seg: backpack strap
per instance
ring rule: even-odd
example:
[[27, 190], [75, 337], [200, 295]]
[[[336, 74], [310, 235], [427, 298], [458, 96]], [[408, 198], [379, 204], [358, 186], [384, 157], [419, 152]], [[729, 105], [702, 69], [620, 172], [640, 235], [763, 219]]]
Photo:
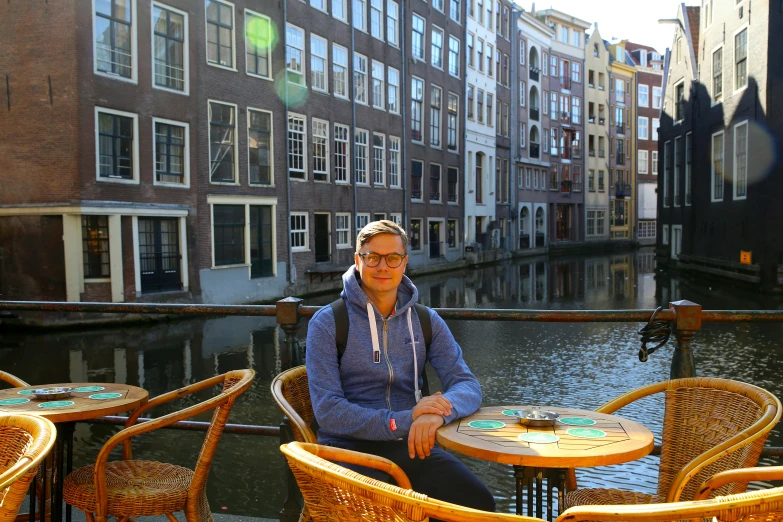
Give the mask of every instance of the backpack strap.
[[337, 352], [338, 368], [346, 348], [348, 336], [349, 322], [347, 307], [343, 298], [341, 297], [331, 303], [330, 304], [333, 312], [335, 324], [335, 337]]
[[[415, 303], [415, 309], [419, 319], [425, 343], [425, 348], [427, 356], [428, 356], [432, 340], [432, 326], [428, 308], [420, 303]], [[423, 368], [422, 375], [423, 383], [421, 391], [423, 396], [427, 396], [430, 395], [426, 368]]]

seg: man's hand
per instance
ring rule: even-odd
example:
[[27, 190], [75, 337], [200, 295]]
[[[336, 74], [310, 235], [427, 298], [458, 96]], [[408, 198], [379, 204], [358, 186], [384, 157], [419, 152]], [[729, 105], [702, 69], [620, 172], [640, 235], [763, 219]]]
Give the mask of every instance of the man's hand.
[[434, 447], [436, 430], [444, 424], [444, 418], [439, 414], [435, 414], [425, 413], [418, 416], [412, 424], [409, 433], [408, 442], [409, 456], [412, 459], [418, 456], [421, 460], [430, 455], [430, 450]]
[[452, 406], [449, 400], [440, 393], [442, 392], [436, 392], [435, 394], [421, 398], [412, 411], [412, 418], [414, 421], [420, 416], [424, 414], [433, 414], [445, 416], [451, 415], [452, 411]]

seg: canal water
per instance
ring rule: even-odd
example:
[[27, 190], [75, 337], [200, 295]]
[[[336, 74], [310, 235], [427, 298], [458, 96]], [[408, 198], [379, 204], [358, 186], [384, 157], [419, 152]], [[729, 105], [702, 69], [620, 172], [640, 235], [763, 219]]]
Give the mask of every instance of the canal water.
[[[255, 384], [237, 403], [228, 422], [278, 426], [282, 416], [270, 397], [270, 382], [281, 369], [282, 335], [273, 318], [230, 318], [190, 320], [104, 330], [69, 331], [39, 335], [0, 335], [0, 367], [34, 384], [81, 381], [126, 383], [147, 388], [151, 397], [232, 369], [251, 368], [257, 371]], [[651, 355], [647, 363], [638, 361], [639, 338], [636, 331], [642, 324], [628, 323], [575, 324], [449, 321], [449, 325], [462, 348], [467, 362], [482, 384], [485, 406], [530, 403], [591, 409], [628, 390], [668, 378], [672, 344]], [[414, 277], [423, 303], [435, 307], [598, 310], [605, 309], [650, 309], [677, 299], [693, 300], [707, 309], [779, 309], [780, 301], [715, 283], [680, 280], [656, 271], [653, 251], [641, 251], [592, 257], [523, 260], [428, 276]], [[213, 512], [275, 518], [284, 503], [283, 462], [277, 438], [224, 434], [214, 460], [207, 490]], [[706, 324], [693, 341], [697, 375], [729, 378], [757, 384], [783, 397], [781, 324]], [[204, 433], [161, 430], [134, 442], [134, 457], [194, 466]], [[632, 487], [652, 493], [656, 487], [657, 457], [647, 457], [633, 463], [578, 471], [579, 486]], [[514, 511], [514, 481], [510, 467], [471, 459], [464, 460], [494, 491], [500, 511]], [[115, 427], [80, 423], [75, 432], [75, 466], [90, 464]], [[644, 423], [659, 437], [662, 402], [648, 400], [621, 411], [625, 416]], [[305, 300], [305, 305], [327, 304], [336, 294]], [[783, 446], [780, 430], [774, 430], [768, 443]], [[307, 336], [304, 324], [299, 336]]]

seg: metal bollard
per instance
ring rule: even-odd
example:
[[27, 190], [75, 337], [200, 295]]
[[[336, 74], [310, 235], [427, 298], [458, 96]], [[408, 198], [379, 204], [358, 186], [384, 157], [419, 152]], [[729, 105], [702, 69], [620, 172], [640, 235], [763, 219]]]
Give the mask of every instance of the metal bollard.
[[672, 324], [676, 339], [676, 346], [672, 358], [670, 374], [671, 379], [695, 377], [695, 364], [691, 344], [693, 336], [701, 329], [702, 319], [702, 309], [701, 305], [685, 300], [669, 303], [670, 309], [675, 313], [675, 318]]

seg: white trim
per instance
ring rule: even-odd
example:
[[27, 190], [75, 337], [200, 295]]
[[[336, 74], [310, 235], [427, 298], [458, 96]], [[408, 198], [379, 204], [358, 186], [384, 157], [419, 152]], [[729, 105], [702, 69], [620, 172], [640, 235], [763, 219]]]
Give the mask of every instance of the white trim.
[[[749, 120], [746, 119], [738, 123], [733, 126], [733, 149], [732, 153], [733, 159], [732, 163], [733, 171], [732, 176], [733, 196], [733, 200], [743, 200], [747, 199], [748, 187], [748, 170], [750, 156], [749, 153]], [[737, 140], [738, 132], [737, 127], [745, 126], [746, 147], [745, 152], [745, 195], [741, 196], [737, 196], [737, 174], [738, 170], [737, 155]]]
[[[350, 100], [350, 95], [353, 78], [351, 71], [352, 63], [348, 49], [334, 42], [331, 42], [331, 48], [332, 93], [337, 99]], [[335, 87], [335, 79], [337, 76], [334, 71], [335, 63], [334, 56], [336, 47], [345, 52], [346, 64], [337, 64], [337, 65], [344, 68], [344, 83], [345, 95], [337, 94], [337, 90]], [[398, 106], [399, 104], [399, 95], [398, 97]]]
[[[248, 186], [255, 187], [275, 188], [274, 163], [274, 112], [249, 106], [247, 106], [247, 115], [246, 119], [248, 138], [248, 157], [247, 161], [248, 171]], [[250, 118], [250, 111], [268, 113], [270, 118], [270, 149], [269, 153], [270, 157], [270, 179], [271, 183], [268, 185], [250, 182], [250, 165], [249, 142]]]
[[[152, 158], [153, 186], [159, 186], [186, 189], [190, 189], [190, 146], [189, 123], [175, 121], [161, 118], [152, 117], [152, 139], [153, 153]], [[160, 123], [177, 126], [184, 127], [185, 131], [184, 141], [183, 162], [184, 171], [183, 174], [183, 183], [163, 182], [157, 180], [156, 162], [157, 152], [157, 142], [155, 130], [156, 123]]]
[[[308, 59], [307, 44], [307, 32], [305, 29], [288, 22], [287, 22], [285, 27], [286, 33], [286, 47], [283, 51], [284, 55], [285, 73], [287, 82], [300, 87], [306, 89], [308, 85], [307, 80], [308, 69], [307, 64]], [[301, 63], [301, 71], [299, 72], [288, 68], [287, 49], [288, 46], [301, 51], [302, 58]], [[291, 44], [290, 39], [287, 34], [289, 28], [296, 31], [300, 31], [302, 36], [302, 45], [301, 49]], [[301, 82], [297, 82], [290, 79], [292, 75], [300, 75]]]
[[205, 48], [205, 59], [207, 65], [218, 68], [235, 72], [238, 72], [236, 58], [236, 26], [235, 5], [227, 0], [210, 0], [217, 2], [226, 4], [231, 7], [232, 15], [232, 67], [228, 67], [220, 64], [209, 61], [208, 40], [208, 26], [207, 1], [204, 1], [204, 6], [205, 38], [204, 42]]
[[126, 78], [122, 76], [101, 71], [98, 70], [97, 63], [97, 45], [96, 36], [97, 32], [96, 21], [96, 13], [95, 0], [91, 1], [92, 8], [91, 15], [92, 26], [93, 72], [95, 75], [135, 84], [138, 84], [138, 42], [137, 35], [138, 31], [137, 26], [138, 21], [137, 10], [137, 0], [131, 0], [131, 78]]
[[180, 217], [188, 215], [188, 209], [170, 209], [150, 207], [148, 208], [139, 208], [119, 206], [97, 206], [93, 207], [77, 206], [69, 206], [65, 204], [54, 206], [36, 206], [0, 207], [0, 216], [46, 215], [109, 215], [164, 216], [173, 216]]
[[684, 193], [680, 193], [680, 181], [681, 169], [684, 164], [679, 161], [683, 156], [681, 151], [682, 147], [681, 146], [684, 142], [682, 136], [676, 136], [673, 141], [673, 154], [674, 158], [673, 165], [673, 176], [672, 185], [673, 191], [672, 206], [676, 208], [681, 206], [680, 197], [684, 197]]
[[[671, 244], [670, 253], [670, 257], [673, 259], [678, 259], [681, 252], [682, 238], [682, 225], [672, 225], [671, 228], [670, 239], [669, 243]], [[679, 230], [679, 235], [676, 235], [677, 239], [675, 241], [675, 231]]]
[[[152, 88], [181, 95], [189, 96], [189, 76], [190, 72], [189, 67], [189, 26], [188, 13], [170, 6], [166, 4], [153, 0], [150, 6], [150, 15], [151, 25], [150, 29], [151, 47], [151, 65], [152, 69], [151, 80]], [[184, 88], [182, 91], [165, 87], [155, 85], [155, 51], [154, 12], [155, 7], [171, 11], [183, 16], [184, 36], [183, 54], [184, 82]]]
[[141, 290], [140, 265], [140, 252], [139, 237], [138, 216], [132, 216], [132, 241], [134, 264], [134, 273], [136, 297], [142, 295]]
[[[720, 44], [714, 47], [708, 55], [709, 63], [709, 72], [710, 70], [709, 79], [708, 90], [710, 98], [710, 105], [711, 107], [723, 102], [726, 96], [725, 81], [725, 69], [724, 65], [725, 59], [724, 44], [722, 41]], [[721, 92], [720, 99], [716, 100], [714, 90], [714, 79], [713, 60], [714, 54], [720, 49], [721, 51]]]
[[[352, 214], [349, 212], [335, 212], [335, 226], [336, 238], [335, 236], [336, 247], [338, 250], [343, 249], [348, 249], [353, 248], [351, 241], [351, 234]], [[347, 217], [347, 222], [348, 226], [347, 229], [343, 228], [339, 228], [337, 221], [338, 217]], [[349, 241], [346, 243], [339, 243], [340, 231], [348, 230], [346, 236]]]
[[[299, 217], [304, 215], [305, 221], [304, 235], [305, 241], [304, 246], [296, 247], [291, 246], [291, 252], [295, 253], [300, 252], [306, 252], [310, 251], [309, 235], [310, 233], [309, 211], [299, 212], [290, 211], [289, 214], [289, 221], [288, 225], [289, 233], [289, 244], [293, 244], [290, 236], [294, 233], [294, 229], [290, 226], [290, 218], [295, 216]], [[296, 229], [298, 234], [303, 229]]]
[[[273, 269], [273, 277], [277, 277], [277, 207], [278, 197], [212, 195], [207, 194], [207, 203], [210, 208], [210, 219], [211, 269], [216, 270], [241, 267], [248, 267], [248, 280], [251, 280], [251, 271], [249, 233], [249, 205], [271, 206], [272, 229], [271, 234]], [[245, 251], [243, 252], [245, 263], [215, 266], [214, 229], [214, 207], [216, 205], [241, 205], [245, 207]], [[183, 288], [185, 282], [183, 277]]]
[[112, 215], [107, 217], [108, 224], [109, 242], [110, 275], [112, 302], [124, 302], [124, 277], [123, 268], [121, 215]]
[[[138, 114], [111, 109], [104, 107], [95, 106], [94, 111], [95, 165], [96, 181], [101, 182], [127, 184], [133, 184], [137, 185], [140, 183], [139, 164], [140, 159], [139, 152], [139, 133]], [[99, 113], [103, 113], [132, 118], [133, 124], [133, 156], [132, 179], [122, 179], [100, 176], [100, 149], [99, 126]]]
[[67, 302], [80, 302], [80, 293], [84, 292], [83, 263], [82, 257], [81, 220], [80, 216], [76, 215], [63, 215], [63, 235], [64, 263], [66, 298]]
[[[443, 64], [447, 61], [444, 58], [444, 50], [446, 39], [447, 34], [444, 29], [438, 26], [433, 23], [430, 27], [430, 64], [434, 69], [442, 71], [446, 70]], [[433, 46], [433, 40], [432, 36], [434, 32], [440, 32], [441, 37], [440, 58], [440, 66], [435, 65], [432, 54]], [[425, 51], [425, 60], [426, 58], [426, 49]], [[426, 31], [426, 24], [425, 26], [425, 33]]]
[[[732, 87], [733, 91], [732, 94], [735, 95], [747, 89], [751, 77], [749, 63], [750, 65], [751, 48], [749, 24], [745, 23], [732, 33]], [[746, 84], [738, 89], [736, 86], [736, 37], [742, 30], [747, 30], [746, 49]]]
[[188, 254], [187, 233], [187, 220], [183, 217], [179, 217], [179, 242], [181, 261], [181, 276], [182, 290], [186, 292], [189, 291]]
[[[320, 36], [310, 31], [310, 39], [309, 44], [310, 50], [309, 54], [311, 63], [310, 64], [310, 86], [313, 91], [318, 93], [329, 94], [329, 42], [326, 38]], [[325, 88], [316, 88], [313, 76], [313, 67], [312, 61], [317, 58], [323, 59], [323, 78]], [[322, 56], [316, 55], [313, 51], [313, 40], [319, 40], [323, 45], [325, 54]]]
[[683, 122], [685, 115], [685, 111], [683, 110], [682, 118], [676, 120], [677, 104], [677, 98], [676, 98], [678, 86], [683, 85], [683, 101], [686, 100], [685, 96], [686, 92], [684, 89], [684, 84], [685, 80], [684, 78], [677, 82], [673, 86], [672, 92], [672, 96], [673, 112], [674, 116], [672, 119], [675, 125]]
[[[316, 137], [314, 127], [316, 123], [322, 124], [326, 131], [325, 136], [319, 136], [319, 138], [325, 138], [325, 155], [324, 162], [326, 171], [316, 172], [315, 169], [315, 155], [314, 150], [310, 151], [313, 161], [313, 169], [312, 174], [314, 183], [330, 183], [332, 178], [331, 171], [331, 124], [328, 120], [324, 120], [312, 117], [310, 126], [311, 146], [315, 143], [315, 139]], [[316, 174], [327, 176], [325, 180], [320, 180], [316, 179]]]
[[211, 195], [207, 194], [207, 204], [212, 205], [218, 204], [223, 205], [246, 205], [269, 206], [276, 206], [278, 203], [278, 197], [247, 196], [239, 195]]
[[[222, 101], [210, 98], [207, 98], [207, 119], [208, 131], [207, 135], [208, 145], [208, 159], [207, 163], [208, 183], [211, 185], [221, 185], [236, 186], [240, 184], [239, 180], [238, 143], [238, 115], [239, 113], [237, 104]], [[234, 147], [234, 182], [223, 182], [225, 181], [215, 182], [211, 181], [212, 174], [211, 169], [211, 141], [210, 136], [211, 128], [211, 109], [210, 104], [213, 103], [232, 106], [234, 109]]]
[[[716, 202], [723, 201], [725, 196], [725, 174], [726, 166], [725, 135], [725, 131], [721, 129], [721, 131], [711, 134], [710, 139], [710, 145], [709, 149], [710, 153], [709, 160], [711, 176], [710, 179], [710, 202]], [[722, 182], [723, 189], [721, 198], [717, 199], [714, 196], [715, 183], [714, 142], [715, 137], [721, 134], [722, 150], [722, 165], [724, 178]]]
[[[688, 207], [692, 205], [688, 200], [689, 189], [690, 190], [691, 200], [693, 196], [692, 186], [693, 170], [693, 149], [692, 151], [693, 144], [692, 131], [690, 131], [685, 134], [684, 160], [684, 177], [685, 181], [684, 200], [684, 205]], [[691, 145], [691, 166], [689, 170], [688, 166], [688, 146], [689, 140]]]
[[268, 53], [268, 67], [269, 75], [265, 76], [255, 73], [249, 72], [248, 67], [247, 38], [247, 25], [249, 17], [256, 17], [266, 19], [270, 27], [275, 27], [270, 17], [255, 11], [245, 8], [244, 11], [244, 32], [243, 37], [245, 41], [245, 71], [248, 76], [269, 81], [274, 81], [273, 74], [273, 62], [271, 49]]

